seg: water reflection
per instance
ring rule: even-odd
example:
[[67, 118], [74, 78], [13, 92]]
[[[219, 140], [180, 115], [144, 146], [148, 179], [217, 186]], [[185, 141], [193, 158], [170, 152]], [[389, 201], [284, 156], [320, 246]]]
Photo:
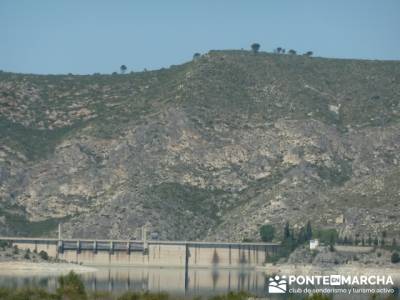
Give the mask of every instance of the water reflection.
[[[185, 270], [180, 268], [175, 269], [169, 268], [98, 268], [98, 272], [82, 274], [82, 277], [86, 288], [91, 291], [107, 291], [121, 293], [127, 291], [141, 291], [148, 290], [154, 292], [159, 292], [164, 291], [172, 294], [187, 295], [208, 295], [225, 293], [229, 291], [238, 291], [243, 290], [259, 295], [265, 295], [265, 277], [264, 273], [252, 270], [212, 269], [189, 269], [187, 290], [185, 292]], [[57, 288], [57, 276], [53, 275], [5, 276], [0, 274], [0, 286], [12, 287], [13, 288], [25, 286], [39, 286], [53, 291]]]
[[[90, 291], [108, 291], [118, 294], [127, 291], [138, 291], [167, 292], [172, 295], [185, 296], [195, 296], [199, 295], [204, 297], [217, 294], [224, 294], [230, 291], [247, 291], [254, 295], [271, 299], [287, 299], [288, 295], [272, 295], [267, 293], [266, 282], [266, 275], [262, 272], [244, 269], [243, 270], [233, 269], [197, 269], [193, 268], [188, 270], [188, 277], [187, 288], [185, 291], [185, 269], [181, 268], [176, 269], [170, 268], [125, 268], [120, 267], [116, 268], [98, 268], [98, 272], [82, 274], [82, 277], [87, 290]], [[0, 275], [0, 286], [10, 287], [13, 288], [31, 286], [39, 286], [54, 291], [57, 287], [57, 275], [31, 275], [27, 274], [26, 276], [12, 276]], [[338, 294], [333, 296], [333, 300], [348, 299], [362, 300], [371, 298], [371, 294], [346, 295]], [[289, 299], [304, 299], [303, 295], [290, 295]], [[390, 295], [382, 295], [378, 299], [382, 299]], [[397, 294], [393, 299], [399, 299]]]

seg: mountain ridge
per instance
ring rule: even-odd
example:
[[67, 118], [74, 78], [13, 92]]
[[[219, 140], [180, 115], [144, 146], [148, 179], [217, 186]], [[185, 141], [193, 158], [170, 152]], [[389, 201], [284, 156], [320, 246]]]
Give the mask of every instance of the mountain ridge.
[[145, 224], [165, 239], [198, 239], [231, 240], [257, 239], [259, 226], [268, 222], [280, 229], [287, 220], [297, 229], [310, 219], [315, 227], [335, 227], [344, 235], [388, 232], [394, 236], [400, 234], [398, 224], [400, 191], [398, 186], [400, 134], [400, 62], [331, 59], [239, 51], [212, 51], [195, 60], [169, 69], [122, 75], [28, 75], [0, 73], [0, 212], [1, 234], [54, 234], [57, 222], [63, 222], [67, 236], [127, 238], [137, 235], [136, 229]]

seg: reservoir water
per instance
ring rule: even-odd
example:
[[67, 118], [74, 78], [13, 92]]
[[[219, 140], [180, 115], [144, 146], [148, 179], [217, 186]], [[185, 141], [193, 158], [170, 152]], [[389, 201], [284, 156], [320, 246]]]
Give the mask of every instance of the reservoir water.
[[[188, 273], [188, 280], [187, 287], [185, 290], [185, 272], [184, 268], [144, 268], [122, 267], [109, 268], [105, 267], [97, 267], [97, 272], [80, 274], [88, 291], [108, 291], [118, 293], [122, 293], [126, 291], [138, 291], [167, 292], [174, 295], [209, 295], [222, 294], [232, 291], [247, 291], [260, 296], [265, 295], [265, 277], [264, 273], [246, 269], [208, 269], [204, 268], [190, 269]], [[38, 286], [51, 290], [55, 290], [57, 286], [57, 280], [58, 276], [50, 274], [27, 274], [9, 275], [0, 274], [0, 286], [8, 287]]]
[[[169, 268], [117, 267], [98, 267], [96, 272], [81, 274], [83, 280], [87, 291], [108, 291], [117, 294], [121, 294], [127, 291], [137, 291], [166, 292], [173, 296], [187, 297], [194, 296], [201, 296], [205, 298], [208, 296], [224, 294], [228, 292], [246, 291], [257, 297], [268, 299], [288, 299], [289, 295], [273, 295], [268, 292], [267, 284], [269, 276], [263, 272], [252, 269], [193, 268], [189, 269], [188, 276], [188, 281], [185, 288], [185, 268]], [[54, 291], [57, 287], [57, 283], [58, 275], [50, 274], [8, 274], [0, 273], [0, 287], [9, 287], [14, 288], [18, 287], [35, 286], [44, 288]], [[333, 299], [371, 299], [372, 294], [355, 294], [351, 295], [341, 294], [333, 295]], [[290, 299], [303, 299], [305, 295], [301, 294], [299, 295], [290, 295]], [[379, 295], [377, 299], [385, 299], [391, 294]], [[400, 299], [399, 295], [392, 295], [392, 299]]]

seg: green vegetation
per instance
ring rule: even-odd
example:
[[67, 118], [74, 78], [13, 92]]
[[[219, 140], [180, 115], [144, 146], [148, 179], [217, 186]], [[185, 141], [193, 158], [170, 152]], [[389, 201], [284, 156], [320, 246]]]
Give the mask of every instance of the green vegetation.
[[[8, 102], [4, 105], [5, 111], [0, 117], [1, 143], [16, 148], [31, 159], [40, 159], [49, 153], [67, 135], [80, 130], [89, 125], [93, 133], [110, 137], [126, 124], [141, 122], [149, 114], [159, 112], [166, 103], [179, 101], [194, 117], [205, 108], [216, 107], [205, 116], [212, 123], [216, 114], [228, 121], [236, 116], [232, 112], [247, 112], [252, 118], [269, 121], [285, 117], [289, 119], [305, 119], [311, 112], [314, 118], [346, 130], [348, 125], [359, 127], [388, 125], [399, 120], [396, 110], [399, 104], [399, 98], [392, 96], [399, 93], [399, 88], [395, 81], [390, 79], [400, 72], [400, 64], [396, 62], [385, 62], [315, 58], [310, 60], [311, 50], [300, 56], [276, 55], [260, 52], [260, 44], [254, 43], [250, 48], [259, 55], [249, 55], [248, 51], [210, 51], [206, 57], [200, 57], [196, 54], [197, 61], [152, 72], [138, 72], [124, 76], [100, 75], [49, 75], [43, 76], [0, 72], [0, 79], [7, 87], [2, 90], [2, 95]], [[280, 97], [259, 93], [254, 95], [254, 89], [265, 86], [272, 82], [279, 83], [280, 90], [285, 92]], [[333, 95], [349, 95], [341, 103], [339, 116], [332, 112], [327, 105], [328, 101], [340, 101]], [[92, 112], [93, 118], [70, 117], [74, 110], [73, 106], [86, 108]], [[53, 111], [59, 113], [58, 118], [67, 122], [55, 126], [49, 117]], [[184, 80], [188, 71], [193, 75], [190, 81]], [[277, 53], [284, 53], [284, 49], [278, 46]], [[125, 72], [126, 65], [121, 65], [121, 72]]]
[[338, 235], [339, 237], [337, 230], [333, 228], [330, 228], [326, 229], [318, 229], [314, 232], [313, 237], [317, 239], [319, 239], [320, 242], [327, 245], [334, 245], [338, 239]]
[[4, 209], [0, 208], [0, 215], [4, 216], [7, 223], [12, 229], [14, 231], [21, 235], [29, 236], [34, 237], [43, 235], [48, 234], [57, 228], [58, 224], [67, 220], [69, 218], [57, 218], [49, 219], [41, 221], [29, 221], [24, 215], [20, 214], [13, 214]]
[[86, 300], [87, 296], [84, 285], [82, 281], [78, 275], [71, 271], [68, 275], [64, 276], [61, 276], [58, 281], [59, 282], [59, 286], [57, 290], [57, 294], [61, 296], [68, 298], [66, 299], [82, 300]]
[[30, 255], [31, 253], [30, 249], [28, 249], [25, 251], [24, 258], [25, 259], [29, 260], [30, 259]]
[[[140, 223], [137, 213], [140, 209], [162, 221], [153, 222], [168, 238], [181, 237], [188, 232], [182, 224], [193, 221], [189, 238], [202, 238], [218, 229], [222, 238], [228, 238], [228, 229], [238, 228], [231, 238], [242, 238], [238, 224], [235, 209], [245, 208], [249, 218], [258, 208], [265, 210], [269, 204], [264, 201], [260, 208], [262, 194], [273, 194], [277, 188], [282, 189], [279, 198], [284, 204], [294, 204], [291, 211], [279, 212], [279, 217], [301, 223], [296, 215], [310, 218], [329, 207], [334, 215], [341, 207], [368, 209], [371, 216], [381, 208], [389, 211], [398, 195], [398, 159], [395, 134], [398, 130], [400, 110], [399, 62], [313, 58], [311, 51], [301, 55], [280, 55], [262, 52], [258, 43], [254, 43], [248, 51], [211, 51], [202, 55], [196, 53], [190, 62], [155, 71], [129, 73], [125, 75], [40, 75], [0, 73], [1, 88], [0, 143], [5, 160], [0, 167], [2, 178], [6, 178], [5, 203], [22, 203], [28, 208], [11, 209], [0, 207], [0, 215], [5, 218], [4, 232], [21, 235], [36, 236], [53, 232], [60, 220], [54, 219], [31, 223], [28, 218], [37, 220], [36, 216], [29, 216], [27, 212], [37, 213], [28, 206], [43, 198], [43, 204], [56, 201], [66, 204], [80, 202], [80, 197], [59, 191], [56, 187], [62, 183], [70, 193], [76, 179], [85, 172], [98, 193], [90, 193], [94, 206], [85, 205], [82, 214], [89, 216], [108, 199], [114, 203], [121, 201], [121, 211], [117, 213], [120, 226], [127, 216], [134, 227]], [[306, 228], [294, 235], [289, 232], [285, 240], [289, 249], [310, 239]], [[53, 175], [59, 181], [35, 185], [38, 189], [31, 199], [26, 183], [30, 184], [41, 178]], [[314, 220], [316, 224], [335, 224], [327, 221], [329, 217], [325, 213]], [[396, 231], [396, 208], [387, 220]], [[79, 152], [88, 157], [88, 166], [80, 167]], [[113, 214], [114, 205], [104, 205], [104, 216]], [[45, 162], [61, 165], [47, 174]], [[49, 205], [49, 211], [43, 211], [43, 216], [58, 216], [52, 212], [57, 206]], [[372, 178], [380, 179], [384, 176], [384, 188], [372, 183]], [[77, 165], [77, 176], [62, 174]], [[260, 212], [249, 226], [263, 223]], [[230, 151], [229, 145], [239, 145], [241, 149]], [[289, 187], [291, 178], [298, 178], [296, 185]], [[106, 179], [106, 169], [115, 174]], [[278, 47], [276, 53], [286, 53], [285, 49]], [[104, 225], [106, 217], [100, 217], [99, 224]], [[78, 155], [61, 156], [70, 151]], [[114, 160], [119, 150], [125, 153]], [[285, 144], [277, 146], [276, 140], [281, 140]], [[138, 173], [138, 162], [144, 163]], [[366, 187], [354, 185], [364, 182]], [[127, 72], [123, 64], [121, 73]], [[26, 170], [29, 176], [21, 176]], [[90, 144], [91, 149], [82, 149]], [[272, 140], [267, 142], [270, 132]]]
[[183, 185], [176, 183], [164, 183], [157, 186], [153, 186], [153, 187], [149, 189], [149, 193], [153, 193], [165, 202], [174, 202], [180, 204], [185, 208], [195, 211], [202, 214], [215, 216], [214, 215], [216, 212], [212, 199], [218, 194], [218, 191], [212, 191], [204, 189], [197, 188], [189, 185]]
[[218, 221], [218, 216], [217, 197], [224, 197], [225, 191], [213, 190], [197, 188], [189, 185], [184, 185], [177, 183], [165, 183], [155, 186], [149, 187], [146, 192], [148, 200], [144, 204], [144, 208], [151, 209], [159, 209], [164, 213], [172, 213], [181, 224], [185, 222], [189, 223], [193, 221], [190, 217], [190, 220], [185, 214], [186, 211], [192, 211], [194, 215], [207, 220], [216, 224]]
[[[163, 102], [173, 97], [171, 92], [175, 90], [173, 86], [180, 77], [180, 67], [170, 71], [162, 70], [157, 72], [135, 73], [127, 76], [95, 75], [50, 75], [46, 76], [22, 74], [18, 75], [4, 72], [0, 74], [0, 79], [7, 87], [3, 88], [0, 95], [6, 100], [5, 111], [0, 116], [0, 143], [14, 148], [32, 160], [42, 159], [52, 152], [57, 144], [68, 135], [76, 132], [89, 125], [89, 118], [91, 125], [91, 132], [100, 136], [110, 137], [128, 122], [135, 123], [148, 113], [154, 112], [154, 108], [160, 109], [161, 105], [152, 105], [159, 101]], [[89, 115], [83, 115], [75, 114], [83, 108], [87, 111]], [[148, 99], [154, 99], [151, 104]]]
[[334, 167], [318, 166], [317, 168], [317, 172], [320, 177], [331, 182], [335, 185], [341, 185], [343, 184], [351, 178], [352, 172], [352, 167], [350, 162], [345, 160], [343, 160], [336, 158], [335, 160]]
[[[14, 289], [4, 288], [0, 288], [0, 299], [5, 300], [60, 300], [64, 298], [62, 298], [58, 296], [59, 295], [52, 294], [41, 288], [33, 287], [27, 287], [29, 288]], [[68, 299], [67, 297], [63, 299]]]
[[224, 295], [219, 295], [210, 297], [209, 300], [245, 300], [252, 296], [249, 293], [241, 291], [242, 292], [230, 292]]
[[193, 56], [193, 60], [196, 60], [200, 58], [201, 56], [201, 54], [199, 53], [194, 53]]
[[271, 225], [269, 224], [265, 224], [260, 227], [260, 232], [261, 240], [264, 242], [270, 242], [273, 240], [275, 232], [275, 228]]
[[127, 69], [126, 65], [121, 65], [120, 68], [121, 73], [124, 74], [125, 73]]
[[296, 233], [290, 226], [290, 224], [288, 221], [284, 226], [282, 239], [281, 243], [281, 247], [277, 255], [269, 258], [269, 261], [273, 262], [277, 262], [280, 258], [286, 258], [298, 247], [303, 245], [311, 240], [313, 233], [312, 227], [310, 221], [308, 221], [305, 226], [301, 227]]
[[251, 46], [251, 48], [254, 53], [258, 53], [260, 48], [260, 44], [258, 43], [253, 43]]
[[5, 144], [19, 151], [29, 159], [34, 160], [42, 158], [52, 151], [56, 145], [72, 131], [77, 126], [68, 126], [51, 130], [41, 130], [34, 128], [29, 128], [17, 123], [8, 120], [0, 115], [0, 131], [2, 134], [0, 141]]
[[332, 297], [328, 295], [324, 295], [319, 293], [315, 294], [314, 294], [310, 296], [305, 297], [304, 299], [307, 300], [331, 300], [332, 298]]
[[[31, 287], [18, 289], [10, 288], [0, 288], [0, 299], [5, 300], [87, 300], [95, 299], [100, 300], [172, 300], [183, 299], [180, 297], [173, 297], [166, 293], [134, 292], [127, 292], [121, 295], [114, 295], [108, 292], [97, 292], [91, 293], [86, 291], [80, 276], [71, 271], [69, 274], [59, 277], [57, 290], [53, 293], [49, 292], [44, 289], [36, 287]], [[231, 292], [227, 294], [214, 296], [204, 299], [215, 300], [247, 300], [251, 295], [245, 292]], [[185, 299], [190, 299], [185, 297]]]
[[4, 250], [6, 248], [11, 247], [11, 242], [2, 240], [0, 240], [0, 250]]
[[39, 252], [39, 254], [40, 258], [44, 260], [48, 260], [49, 258], [48, 254], [47, 252], [42, 250], [42, 251]]
[[395, 264], [400, 263], [400, 256], [398, 252], [393, 252], [391, 256], [391, 262]]

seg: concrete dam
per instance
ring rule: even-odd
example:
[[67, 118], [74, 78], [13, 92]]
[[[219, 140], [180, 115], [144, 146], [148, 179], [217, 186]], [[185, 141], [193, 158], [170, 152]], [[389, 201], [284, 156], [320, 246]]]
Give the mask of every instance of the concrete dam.
[[235, 268], [260, 266], [269, 261], [270, 256], [276, 254], [280, 246], [274, 243], [237, 243], [215, 242], [205, 242], [142, 240], [133, 240], [129, 241], [121, 240], [60, 239], [38, 238], [0, 237], [0, 240], [7, 240], [20, 249], [28, 249], [39, 252], [44, 250], [50, 256], [70, 262], [87, 265], [110, 266], [148, 266], [193, 267], [218, 267]]

